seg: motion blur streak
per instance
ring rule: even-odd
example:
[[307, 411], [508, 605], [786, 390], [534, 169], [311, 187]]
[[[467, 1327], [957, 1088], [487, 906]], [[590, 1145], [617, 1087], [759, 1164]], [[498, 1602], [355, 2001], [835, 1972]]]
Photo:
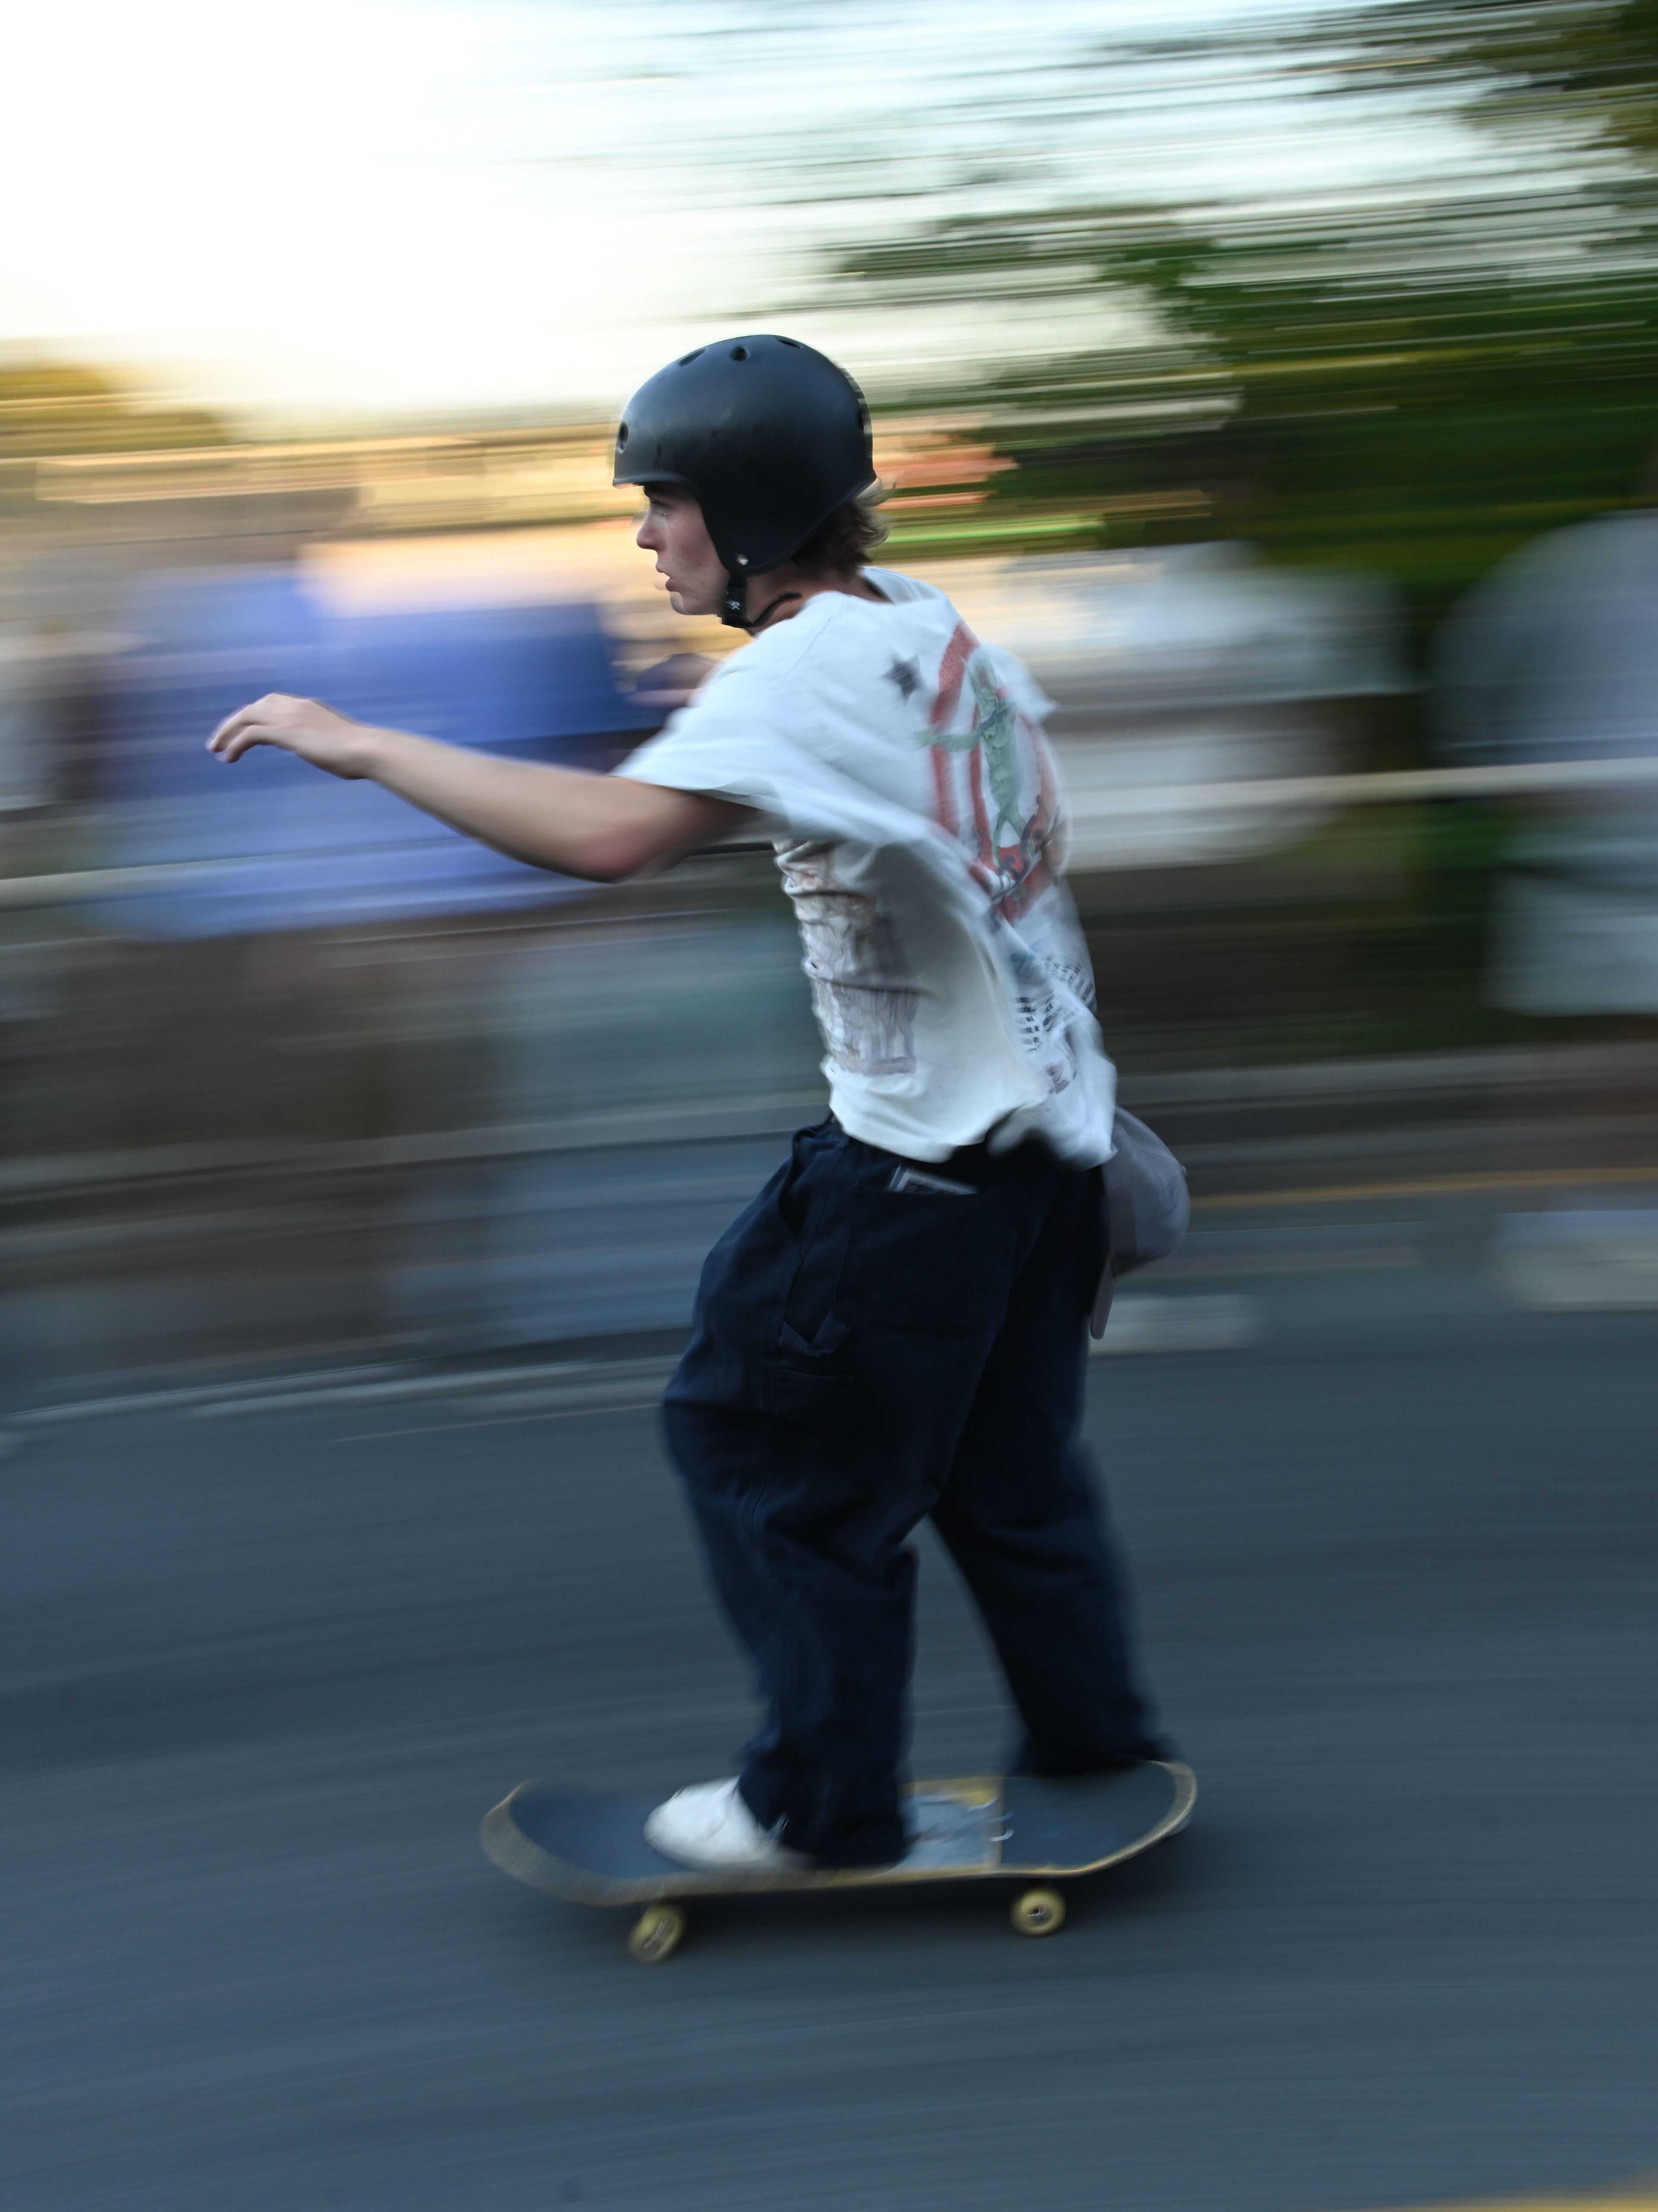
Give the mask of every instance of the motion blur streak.
[[[9, 1504], [0, 1674], [18, 1958], [0, 1999], [0, 2171], [29, 2212], [222, 2204], [762, 2206], [1302, 2212], [1342, 2205], [1651, 2208], [1655, 2124], [1652, 1365], [1658, 1340], [1658, 17], [1649, 1], [799, 0], [302, 6], [280, 36], [178, 0], [139, 15], [100, 5], [35, 15], [9, 53], [0, 365], [0, 1455]], [[739, 842], [608, 890], [537, 874], [268, 751], [226, 771], [202, 750], [219, 716], [273, 688], [512, 757], [608, 768], [657, 727], [733, 634], [671, 615], [608, 472], [613, 410], [659, 362], [733, 327], [797, 332], [847, 361], [872, 398], [890, 564], [931, 578], [1041, 679], [1071, 800], [1071, 870], [1124, 1094], [1189, 1165], [1195, 1225], [1177, 1258], [1125, 1291], [1091, 1375], [1090, 1431], [1143, 1571], [1151, 1666], [1205, 1793], [1188, 1840], [1081, 1899], [1053, 1944], [1011, 1946], [971, 1906], [730, 1911], [645, 1990], [602, 1923], [537, 1906], [473, 1863], [477, 1813], [538, 1768], [635, 1790], [719, 1771], [749, 1708], [704, 1599], [650, 1421], [707, 1248], [825, 1097], [799, 955], [769, 850]], [[999, 1757], [999, 1697], [957, 1595], [929, 1553], [916, 1756], [941, 1772]]]
[[1631, 2194], [1617, 2192], [1604, 2194], [1597, 2193], [1591, 2197], [1529, 2197], [1467, 2205], [1412, 2208], [1413, 2212], [1651, 2212], [1658, 2203], [1658, 2197], [1649, 2193]]

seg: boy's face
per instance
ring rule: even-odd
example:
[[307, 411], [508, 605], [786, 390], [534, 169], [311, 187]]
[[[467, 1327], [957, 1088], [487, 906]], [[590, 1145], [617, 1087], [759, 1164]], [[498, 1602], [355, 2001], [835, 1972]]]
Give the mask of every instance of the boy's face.
[[720, 611], [726, 587], [726, 573], [707, 529], [699, 502], [689, 491], [671, 483], [645, 486], [648, 504], [635, 538], [639, 546], [655, 554], [657, 572], [663, 574], [674, 611], [686, 616], [712, 615]]

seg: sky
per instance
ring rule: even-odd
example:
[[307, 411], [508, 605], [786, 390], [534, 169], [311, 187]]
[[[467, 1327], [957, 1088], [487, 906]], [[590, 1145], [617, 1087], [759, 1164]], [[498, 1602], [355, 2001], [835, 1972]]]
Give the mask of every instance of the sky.
[[1075, 340], [1076, 314], [861, 312], [822, 276], [836, 244], [911, 215], [1075, 191], [1142, 200], [1223, 195], [1240, 186], [1335, 191], [1445, 156], [1448, 125], [1382, 131], [1358, 106], [1248, 93], [1212, 70], [1171, 100], [1167, 66], [1150, 59], [1098, 75], [1100, 51], [1261, 14], [1254, 0], [285, 0], [280, 10], [189, 0], [86, 0], [18, 13], [7, 29], [8, 113], [0, 142], [0, 191], [13, 216], [0, 236], [0, 359], [43, 353], [128, 368], [158, 394], [216, 407], [258, 428], [567, 412], [605, 416], [666, 357], [726, 331], [784, 326], [841, 353], [877, 393], [942, 356], [985, 367], [1020, 349]]

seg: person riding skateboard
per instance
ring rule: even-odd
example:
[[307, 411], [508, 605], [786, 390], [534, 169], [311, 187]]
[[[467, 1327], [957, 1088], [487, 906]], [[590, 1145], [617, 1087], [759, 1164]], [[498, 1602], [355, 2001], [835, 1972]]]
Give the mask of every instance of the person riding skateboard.
[[640, 487], [648, 504], [637, 534], [682, 615], [718, 614], [752, 641], [719, 665], [661, 732], [606, 776], [506, 760], [354, 722], [315, 702], [272, 695], [227, 718], [209, 745], [225, 762], [272, 744], [342, 777], [367, 777], [467, 834], [531, 864], [603, 882], [662, 865], [757, 817], [772, 834], [825, 1047], [830, 1107], [708, 1256], [686, 1349], [665, 1395], [664, 1423], [720, 1601], [755, 1665], [767, 1712], [736, 1776], [679, 1790], [651, 1814], [645, 1833], [659, 1850], [697, 1868], [888, 1865], [906, 1851], [901, 1795], [917, 1565], [907, 1540], [930, 1516], [979, 1606], [1023, 1725], [1016, 1771], [1053, 1777], [1090, 1775], [1167, 1755], [1135, 1675], [1119, 1567], [1079, 1439], [1089, 1310], [1110, 1277], [1101, 1167], [1114, 1153], [1114, 1076], [1096, 1024], [1090, 961], [1063, 877], [1064, 799], [1041, 725], [1048, 705], [1017, 659], [979, 641], [942, 592], [866, 562], [883, 534], [865, 501], [875, 487], [868, 409], [847, 374], [805, 343], [763, 334], [697, 348], [646, 382], [616, 434], [615, 482]]

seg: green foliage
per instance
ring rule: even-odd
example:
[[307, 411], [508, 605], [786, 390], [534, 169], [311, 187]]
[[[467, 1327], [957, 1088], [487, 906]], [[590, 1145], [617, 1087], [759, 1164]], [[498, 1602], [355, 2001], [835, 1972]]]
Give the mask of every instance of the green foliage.
[[[835, 276], [880, 306], [974, 301], [988, 313], [1075, 303], [1077, 331], [1136, 332], [1115, 346], [1084, 339], [980, 383], [942, 379], [920, 402], [983, 410], [1015, 471], [995, 477], [981, 510], [986, 544], [1001, 550], [1021, 519], [1101, 545], [1222, 535], [1248, 536], [1286, 561], [1381, 571], [1401, 586], [1419, 645], [1476, 578], [1527, 540], [1639, 496], [1658, 426], [1658, 0], [1354, 0], [1291, 20], [1248, 11], [1236, 35], [1201, 44], [1163, 39], [1090, 63], [1102, 148], [1152, 73], [1174, 143], [1199, 131], [1206, 99], [1257, 100], [1264, 131], [1336, 118], [1400, 156], [1347, 188], [1285, 189], [1269, 156], [1229, 191], [1161, 203], [1054, 189], [1040, 160], [993, 205], [966, 195], [926, 222], [896, 223], [839, 259]], [[1515, 824], [1501, 807], [1460, 804], [1348, 816], [1297, 852], [1210, 876], [1202, 905], [1153, 915], [1108, 878], [1081, 887], [1113, 1045], [1127, 1065], [1316, 1057], [1516, 1042], [1553, 1029], [1481, 1005], [1491, 884]], [[1377, 765], [1424, 756], [1426, 736], [1410, 702], [1371, 730], [1364, 757]]]
[[[1133, 303], [1155, 337], [1030, 364], [972, 392], [940, 387], [927, 399], [987, 402], [1018, 471], [998, 483], [986, 519], [1068, 504], [1105, 544], [1175, 535], [1249, 534], [1288, 559], [1380, 568], [1399, 579], [1422, 629], [1486, 567], [1528, 538], [1631, 498], [1658, 422], [1658, 0], [1388, 0], [1241, 33], [1230, 46], [1239, 90], [1352, 102], [1370, 130], [1472, 121], [1485, 143], [1460, 165], [1427, 161], [1416, 184], [1267, 198], [1264, 190], [1203, 207], [1150, 207], [1099, 198], [966, 211], [875, 239], [838, 264], [875, 301], [1060, 301], [1084, 294]], [[1172, 88], [1212, 70], [1212, 46], [1158, 49]], [[1201, 501], [1159, 496], [1194, 487]]]
[[1630, 0], [1609, 6], [1605, 0], [1395, 0], [1388, 6], [1339, 10], [1320, 20], [1312, 35], [1350, 47], [1342, 82], [1351, 85], [1389, 71], [1460, 91], [1474, 118], [1506, 131], [1536, 126], [1551, 137], [1568, 130], [1581, 144], [1623, 154], [1644, 165], [1658, 155], [1658, 0]]

